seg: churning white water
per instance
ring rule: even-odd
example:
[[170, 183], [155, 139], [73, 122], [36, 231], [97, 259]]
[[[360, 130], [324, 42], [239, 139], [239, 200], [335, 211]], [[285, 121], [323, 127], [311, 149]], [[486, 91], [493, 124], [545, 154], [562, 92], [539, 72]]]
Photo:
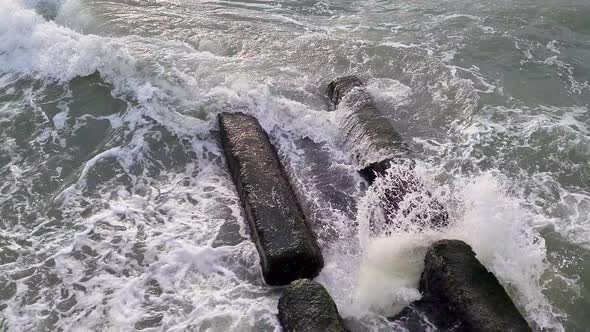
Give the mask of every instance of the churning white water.
[[[588, 325], [588, 250], [590, 199], [589, 83], [590, 29], [586, 22], [590, 6], [582, 1], [499, 1], [474, 3], [457, 0], [440, 3], [425, 1], [200, 1], [190, 0], [110, 1], [88, 0], [0, 0], [0, 315], [10, 331], [52, 330], [239, 331], [279, 331], [276, 305], [282, 289], [267, 287], [261, 277], [257, 254], [217, 140], [215, 117], [219, 111], [244, 111], [257, 117], [273, 141], [322, 249], [326, 263], [318, 279], [328, 289], [351, 331], [388, 331], [401, 328], [386, 320], [421, 295], [417, 289], [426, 249], [436, 239], [457, 238], [470, 244], [483, 264], [497, 276], [535, 331], [583, 331]], [[339, 112], [331, 112], [323, 91], [330, 80], [345, 74], [359, 74], [382, 110], [415, 153], [416, 171], [434, 197], [450, 211], [450, 226], [443, 229], [420, 228], [410, 222], [411, 216], [395, 215], [396, 227], [383, 225], [378, 201], [395, 177], [385, 177], [369, 188], [357, 173], [338, 128]], [[417, 202], [410, 194], [402, 204]], [[390, 171], [404, 174], [403, 166]]]

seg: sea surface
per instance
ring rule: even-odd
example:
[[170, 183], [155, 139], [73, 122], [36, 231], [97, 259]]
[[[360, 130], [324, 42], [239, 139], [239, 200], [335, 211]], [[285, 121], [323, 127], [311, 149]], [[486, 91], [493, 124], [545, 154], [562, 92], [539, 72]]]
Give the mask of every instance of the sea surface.
[[[177, 0], [0, 0], [0, 323], [9, 331], [280, 331], [276, 307], [282, 288], [269, 288], [263, 282], [256, 252], [218, 141], [216, 114], [239, 111], [256, 116], [273, 141], [324, 254], [326, 265], [317, 279], [328, 289], [351, 331], [404, 331], [404, 327], [385, 320], [421, 296], [417, 289], [426, 247], [439, 238], [459, 238], [470, 244], [483, 264], [496, 275], [535, 331], [590, 331], [590, 2], [586, 0], [411, 0], [281, 0], [277, 1]], [[345, 74], [357, 74], [414, 153], [417, 174], [449, 212], [451, 225], [443, 229], [417, 229], [401, 214], [393, 227], [370, 227], [380, 208], [376, 201], [390, 183], [385, 179], [370, 189], [358, 174], [339, 127], [339, 111], [333, 111], [323, 92], [330, 80]]]

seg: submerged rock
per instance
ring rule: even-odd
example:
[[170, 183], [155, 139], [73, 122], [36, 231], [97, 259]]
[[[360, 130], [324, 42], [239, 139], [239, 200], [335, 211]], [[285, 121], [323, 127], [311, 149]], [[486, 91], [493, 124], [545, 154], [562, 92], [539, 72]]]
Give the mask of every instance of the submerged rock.
[[[340, 114], [339, 119], [339, 126], [342, 131], [346, 149], [350, 152], [358, 167], [360, 175], [371, 185], [378, 176], [385, 176], [388, 170], [394, 165], [402, 165], [411, 172], [404, 174], [397, 174], [392, 188], [386, 188], [382, 205], [386, 216], [393, 216], [408, 193], [423, 192], [429, 199], [431, 195], [424, 187], [424, 183], [412, 171], [415, 165], [410, 151], [387, 117], [382, 114], [359, 78], [355, 76], [344, 76], [335, 80], [328, 85], [327, 92], [328, 97]], [[428, 203], [425, 210], [414, 214], [414, 223], [429, 226], [446, 226], [448, 222], [448, 214], [442, 205], [436, 200], [428, 199]], [[404, 216], [410, 215], [419, 204], [411, 203], [409, 209], [402, 211]], [[393, 219], [388, 222], [393, 223]]]
[[285, 332], [342, 332], [347, 331], [339, 314], [336, 306], [333, 300], [323, 286], [317, 282], [305, 279], [293, 281], [287, 288], [280, 299], [278, 306], [280, 322]]
[[425, 258], [425, 268], [420, 281], [420, 290], [424, 297], [391, 319], [402, 323], [411, 331], [427, 331], [429, 326], [435, 325], [441, 331], [465, 332], [472, 331], [490, 332], [497, 331], [532, 331], [527, 323], [495, 276], [480, 263], [469, 245], [460, 240], [441, 240], [436, 242], [429, 248]]
[[[359, 168], [364, 170], [363, 175], [373, 176], [371, 170], [378, 170], [383, 161], [409, 157], [409, 151], [401, 136], [377, 107], [372, 97], [364, 87], [363, 83], [355, 76], [345, 76], [335, 80], [328, 85], [327, 95], [339, 112], [339, 126], [343, 134], [345, 146], [352, 156]], [[371, 177], [366, 180], [372, 182]]]
[[227, 159], [227, 163], [245, 211], [245, 215], [250, 227], [252, 239], [255, 243], [259, 253], [262, 270], [265, 280], [270, 285], [283, 285], [300, 278], [312, 278], [318, 275], [323, 266], [323, 259], [320, 249], [303, 213], [273, 146], [265, 132], [254, 117], [240, 113], [221, 113], [219, 117], [219, 123], [221, 142]]

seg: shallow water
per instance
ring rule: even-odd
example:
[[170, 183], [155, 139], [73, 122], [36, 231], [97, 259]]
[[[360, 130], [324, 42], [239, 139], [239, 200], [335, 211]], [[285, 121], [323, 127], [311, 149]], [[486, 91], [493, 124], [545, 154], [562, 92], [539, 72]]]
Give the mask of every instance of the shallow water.
[[[590, 4], [582, 0], [503, 1], [374, 1], [0, 0], [0, 309], [10, 331], [59, 330], [279, 331], [276, 306], [281, 290], [264, 286], [252, 243], [217, 140], [215, 116], [219, 111], [241, 111], [256, 115], [274, 142], [325, 255], [326, 266], [318, 278], [329, 290], [352, 331], [404, 330], [384, 320], [421, 295], [416, 289], [426, 246], [438, 238], [460, 238], [470, 243], [485, 266], [497, 275], [533, 328], [540, 331], [588, 331], [590, 303], [590, 114], [588, 110], [590, 99]], [[388, 178], [369, 189], [357, 173], [338, 126], [338, 112], [331, 112], [323, 91], [331, 78], [354, 73], [366, 80], [369, 91], [414, 152], [419, 176], [449, 211], [453, 227], [444, 230], [416, 229], [400, 214], [399, 228], [376, 231], [368, 226], [379, 210], [374, 203], [388, 185]]]

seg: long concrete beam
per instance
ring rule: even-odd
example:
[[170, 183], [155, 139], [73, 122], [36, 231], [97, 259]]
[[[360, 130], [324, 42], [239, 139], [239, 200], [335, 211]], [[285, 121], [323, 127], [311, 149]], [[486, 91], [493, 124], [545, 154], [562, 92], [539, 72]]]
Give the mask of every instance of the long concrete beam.
[[229, 169], [241, 200], [250, 229], [252, 238], [257, 248], [264, 278], [268, 285], [284, 285], [301, 278], [312, 278], [318, 275], [323, 266], [323, 257], [314, 235], [307, 222], [275, 150], [266, 133], [254, 117], [240, 113], [222, 113], [218, 116], [221, 141]]
[[327, 92], [328, 97], [339, 112], [341, 112], [339, 126], [343, 134], [346, 146], [359, 168], [361, 173], [369, 183], [372, 183], [376, 175], [383, 175], [391, 161], [408, 159], [410, 153], [401, 136], [389, 121], [376, 106], [372, 97], [366, 90], [361, 80], [355, 76], [344, 76], [333, 81], [328, 85]]
[[[378, 176], [384, 176], [389, 168], [393, 165], [406, 165], [411, 170], [415, 166], [409, 149], [391, 123], [377, 107], [374, 100], [358, 77], [354, 76], [345, 76], [332, 81], [327, 87], [327, 96], [340, 114], [338, 123], [344, 137], [345, 147], [351, 154], [359, 169], [359, 172], [371, 185]], [[388, 188], [385, 193], [385, 198], [381, 205], [388, 214], [399, 210], [399, 204], [403, 201], [406, 194], [412, 192], [422, 192], [429, 196], [432, 196], [424, 187], [423, 183], [411, 172], [399, 177], [394, 188]], [[429, 211], [416, 214], [413, 222], [427, 225], [444, 226], [448, 224], [448, 214], [442, 205], [435, 200], [428, 205]], [[411, 210], [405, 210], [401, 212], [405, 215], [411, 214]]]

